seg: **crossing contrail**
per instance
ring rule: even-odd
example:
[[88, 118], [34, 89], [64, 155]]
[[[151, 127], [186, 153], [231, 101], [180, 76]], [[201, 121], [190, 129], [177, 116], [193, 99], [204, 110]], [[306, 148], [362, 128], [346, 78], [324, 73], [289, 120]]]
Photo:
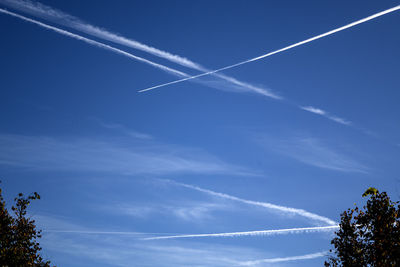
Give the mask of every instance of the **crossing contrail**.
[[[209, 72], [210, 70], [195, 62], [183, 57], [155, 48], [139, 42], [111, 32], [93, 25], [86, 23], [78, 18], [48, 6], [41, 4], [42, 3], [20, 0], [0, 0], [0, 3], [12, 8], [50, 21], [73, 29], [98, 38], [139, 50], [170, 61], [177, 64], [202, 72]], [[214, 77], [224, 80], [229, 83], [247, 91], [260, 94], [269, 97], [276, 99], [282, 99], [282, 97], [268, 89], [245, 82], [237, 80], [238, 79], [222, 74], [213, 74]], [[190, 77], [187, 75], [183, 77]]]
[[[135, 60], [152, 66], [174, 75], [181, 77], [190, 77], [188, 74], [148, 60], [125, 51], [103, 43], [96, 41], [68, 31], [46, 24], [6, 10], [0, 8], [0, 12], [23, 20], [34, 24], [44, 28], [58, 33], [87, 43], [113, 52], [130, 58]], [[222, 75], [219, 75], [224, 79], [236, 85], [247, 88], [247, 89], [276, 99], [280, 99], [280, 97], [266, 89], [258, 87], [239, 81], [234, 78]], [[208, 82], [201, 82], [206, 84]]]
[[323, 222], [329, 225], [336, 225], [338, 223], [326, 217], [315, 214], [302, 209], [288, 207], [277, 205], [271, 203], [255, 201], [243, 199], [238, 197], [222, 193], [216, 192], [206, 189], [195, 186], [177, 182], [170, 180], [160, 180], [163, 181], [167, 181], [174, 184], [195, 190], [201, 192], [211, 195], [243, 203], [255, 206], [258, 206], [274, 210], [277, 210], [284, 213], [289, 213], [298, 215], [316, 221]]
[[337, 225], [332, 225], [330, 226], [309, 227], [303, 228], [291, 228], [287, 229], [265, 230], [254, 231], [236, 232], [219, 233], [197, 234], [180, 235], [160, 236], [144, 238], [142, 240], [154, 240], [167, 239], [188, 238], [211, 237], [230, 237], [253, 236], [269, 236], [273, 235], [292, 234], [306, 233], [323, 232], [330, 232], [340, 227]]
[[177, 70], [168, 67], [148, 60], [134, 55], [125, 51], [97, 41], [75, 34], [68, 31], [64, 30], [58, 28], [26, 17], [6, 10], [0, 8], [0, 12], [23, 20], [34, 24], [44, 28], [58, 33], [84, 42], [100, 48], [102, 48], [113, 52], [130, 58], [135, 60], [152, 66], [172, 74], [182, 77], [187, 77], [187, 74]]
[[372, 15], [335, 29], [302, 41], [293, 44], [277, 50], [268, 53], [257, 57], [253, 58], [234, 64], [211, 71], [205, 72], [204, 73], [166, 83], [158, 85], [148, 88], [137, 91], [139, 92], [143, 92], [170, 85], [186, 81], [213, 74], [242, 65], [252, 62], [257, 61], [262, 59], [291, 49], [325, 37], [347, 29], [382, 16], [400, 9], [400, 5], [394, 7]]
[[[158, 57], [166, 59], [172, 62], [204, 73], [199, 75], [211, 74], [217, 78], [226, 81], [228, 86], [232, 89], [256, 93], [281, 101], [283, 97], [269, 89], [241, 81], [233, 77], [218, 73], [214, 73], [200, 64], [192, 61], [184, 57], [158, 49], [101, 28], [87, 23], [78, 18], [61, 11], [37, 2], [21, 0], [0, 0], [0, 4], [2, 4], [12, 8], [50, 21], [90, 35], [98, 38], [143, 51]], [[78, 35], [25, 17], [2, 9], [3, 13], [14, 16], [27, 21], [68, 36], [91, 44], [129, 57], [155, 67], [184, 79], [177, 82], [201, 76], [191, 76], [186, 73], [179, 71], [137, 56], [117, 48]], [[294, 47], [301, 44], [314, 40], [343, 29], [347, 27], [353, 26], [380, 15], [392, 12], [390, 9], [332, 31], [309, 39], [307, 40], [248, 61], [259, 59]], [[335, 122], [349, 126], [353, 125], [350, 121], [327, 113], [328, 112], [317, 113], [313, 110], [323, 111], [312, 107], [297, 106], [300, 109], [320, 115]], [[221, 89], [219, 84], [216, 85], [211, 82], [198, 80], [196, 81], [206, 86]], [[154, 89], [157, 87], [153, 87], [149, 89]]]

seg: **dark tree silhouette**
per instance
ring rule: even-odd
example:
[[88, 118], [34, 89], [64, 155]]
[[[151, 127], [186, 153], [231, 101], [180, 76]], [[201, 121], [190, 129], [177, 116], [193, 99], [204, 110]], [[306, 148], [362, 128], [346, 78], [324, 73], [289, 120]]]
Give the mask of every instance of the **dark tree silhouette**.
[[41, 248], [37, 241], [41, 236], [41, 231], [36, 229], [35, 221], [27, 217], [27, 208], [32, 200], [40, 199], [40, 196], [36, 192], [25, 198], [21, 192], [15, 199], [15, 204], [11, 207], [13, 215], [6, 209], [6, 204], [3, 198], [1, 187], [0, 190], [0, 266], [6, 266], [10, 267], [15, 266], [50, 266], [50, 261], [44, 261], [40, 254]]
[[325, 266], [343, 266], [347, 267], [370, 266], [382, 267], [391, 266], [400, 266], [400, 207], [399, 202], [392, 202], [385, 192], [380, 193], [376, 188], [370, 188], [362, 195], [369, 198], [362, 210], [357, 207], [353, 209], [349, 209], [341, 214], [341, 218], [340, 229], [335, 233], [336, 237], [330, 242], [336, 247], [332, 251], [335, 255], [330, 257], [326, 263], [325, 261]]

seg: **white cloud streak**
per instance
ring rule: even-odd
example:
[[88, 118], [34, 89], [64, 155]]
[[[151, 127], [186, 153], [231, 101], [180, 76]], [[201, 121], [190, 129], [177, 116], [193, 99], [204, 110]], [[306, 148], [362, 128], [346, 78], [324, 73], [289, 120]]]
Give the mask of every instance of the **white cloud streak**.
[[306, 111], [308, 111], [312, 113], [324, 116], [326, 115], [326, 112], [323, 110], [310, 106], [305, 106], [303, 107], [299, 107], [302, 109]]
[[134, 55], [125, 51], [97, 41], [75, 34], [49, 25], [32, 19], [26, 17], [0, 8], [0, 13], [6, 14], [34, 24], [41, 27], [58, 33], [69, 37], [74, 39], [79, 40], [91, 45], [119, 54], [140, 62], [150, 65], [157, 68], [174, 75], [186, 77], [188, 76], [187, 74], [177, 70], [168, 67], [151, 61]]
[[327, 118], [338, 123], [349, 126], [349, 125], [353, 124], [351, 122], [345, 119], [332, 115], [325, 111], [321, 109], [310, 106], [299, 106], [300, 109], [316, 114]]
[[182, 204], [180, 200], [179, 203], [167, 204], [152, 204], [146, 203], [142, 204], [134, 203], [114, 203], [107, 205], [102, 204], [99, 208], [102, 210], [106, 209], [110, 213], [138, 218], [147, 218], [156, 214], [166, 218], [173, 216], [182, 220], [197, 223], [213, 218], [213, 213], [217, 211], [230, 209], [230, 206], [205, 202], [196, 202], [186, 201]]
[[246, 64], [252, 62], [260, 60], [273, 55], [277, 54], [308, 43], [325, 37], [347, 29], [382, 16], [392, 12], [394, 12], [400, 9], [400, 5], [394, 7], [372, 15], [335, 29], [313, 37], [307, 39], [293, 44], [277, 50], [270, 52], [266, 54], [237, 63], [224, 67], [211, 71], [205, 72], [200, 74], [166, 83], [150, 87], [145, 89], [139, 90], [139, 92], [143, 92], [182, 82], [210, 75], [226, 70]]
[[287, 262], [291, 261], [308, 260], [323, 257], [327, 255], [329, 251], [323, 251], [325, 252], [320, 252], [309, 254], [299, 256], [283, 257], [265, 259], [249, 261], [242, 262], [238, 263], [238, 265], [243, 266], [252, 266], [261, 264], [266, 263], [270, 263]]
[[189, 238], [212, 237], [230, 237], [253, 236], [268, 236], [275, 235], [296, 234], [307, 233], [326, 232], [330, 232], [340, 227], [337, 225], [331, 225], [329, 226], [308, 227], [304, 228], [293, 228], [285, 229], [265, 230], [254, 231], [236, 232], [218, 233], [198, 234], [178, 235], [164, 236], [160, 236], [145, 238], [142, 240], [155, 240], [166, 239]]
[[305, 210], [277, 205], [271, 203], [248, 200], [240, 198], [234, 196], [205, 189], [195, 186], [177, 182], [169, 180], [161, 180], [163, 181], [167, 181], [171, 183], [191, 189], [210, 195], [239, 202], [255, 206], [263, 207], [269, 209], [278, 211], [284, 213], [295, 214], [309, 219], [315, 222], [322, 222], [326, 224], [333, 225], [337, 225], [337, 223], [329, 218], [312, 213]]
[[[163, 58], [180, 65], [202, 72], [208, 72], [210, 70], [188, 59], [147, 45], [111, 32], [93, 25], [87, 23], [75, 17], [40, 3], [34, 3], [30, 1], [12, 0], [0, 0], [0, 3], [15, 9], [62, 25], [98, 38], [139, 50], [143, 51], [158, 57]], [[271, 90], [240, 81], [235, 78], [221, 74], [214, 74], [214, 76], [240, 88], [252, 92], [276, 99], [281, 99], [281, 97], [271, 91]], [[185, 74], [184, 77], [188, 77], [190, 76]], [[185, 73], [180, 72], [181, 76]]]

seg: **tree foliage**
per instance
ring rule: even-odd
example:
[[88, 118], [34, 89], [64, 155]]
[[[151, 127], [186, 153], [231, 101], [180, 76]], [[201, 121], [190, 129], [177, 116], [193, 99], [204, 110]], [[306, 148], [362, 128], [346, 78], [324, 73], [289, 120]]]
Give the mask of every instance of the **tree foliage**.
[[32, 200], [40, 199], [40, 196], [36, 192], [26, 197], [21, 193], [14, 199], [15, 203], [11, 208], [12, 214], [7, 210], [5, 202], [3, 198], [1, 188], [0, 189], [0, 266], [50, 266], [50, 261], [44, 261], [40, 254], [41, 248], [37, 241], [41, 236], [41, 231], [37, 230], [35, 225], [35, 221], [27, 216], [27, 208]]
[[330, 242], [335, 246], [333, 252], [336, 256], [330, 256], [328, 262], [325, 262], [325, 266], [347, 266], [351, 267], [362, 266], [375, 266], [379, 267], [388, 266], [400, 266], [400, 207], [399, 202], [392, 202], [385, 192], [380, 193], [376, 188], [369, 188], [363, 195], [363, 197], [369, 197], [365, 206], [361, 209], [357, 208], [349, 209], [341, 214], [341, 219], [340, 228], [336, 233], [336, 237]]

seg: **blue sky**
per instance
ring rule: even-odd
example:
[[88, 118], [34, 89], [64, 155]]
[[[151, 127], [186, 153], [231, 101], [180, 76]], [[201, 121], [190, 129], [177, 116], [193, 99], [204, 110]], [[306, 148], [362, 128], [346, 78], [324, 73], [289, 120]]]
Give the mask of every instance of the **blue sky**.
[[[400, 193], [399, 160], [400, 152], [399, 98], [400, 16], [397, 10], [336, 33], [270, 56], [213, 74], [143, 92], [139, 91], [248, 60], [322, 34], [399, 5], [398, 1], [192, 1], [95, 1], [44, 1], [0, 0], [1, 72], [0, 109], [0, 175], [6, 199], [10, 203], [18, 192], [39, 192], [43, 199], [31, 206], [31, 214], [44, 231], [41, 242], [45, 258], [60, 266], [321, 266], [329, 249], [333, 231], [342, 211], [364, 201], [360, 196], [368, 186], [374, 186], [398, 200]], [[199, 234], [218, 234], [214, 236], [195, 236]]]

